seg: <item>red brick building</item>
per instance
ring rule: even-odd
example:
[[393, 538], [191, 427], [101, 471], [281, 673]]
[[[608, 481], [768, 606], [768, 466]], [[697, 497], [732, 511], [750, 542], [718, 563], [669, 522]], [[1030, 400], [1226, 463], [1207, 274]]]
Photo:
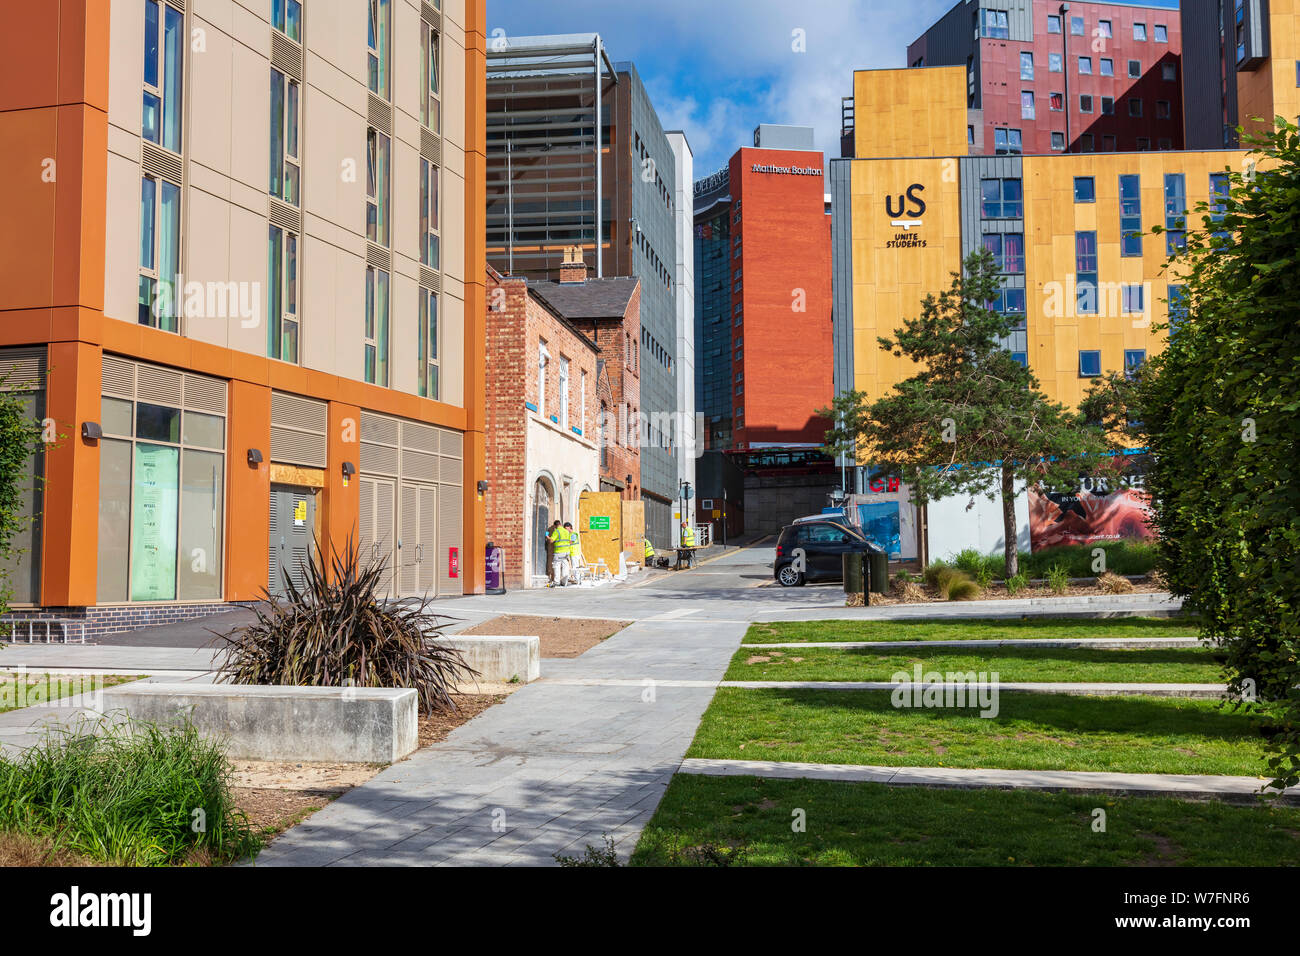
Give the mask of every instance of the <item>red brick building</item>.
[[1178, 8], [1073, 1], [1065, 11], [1057, 0], [1034, 0], [1029, 4], [1013, 4], [1008, 0], [962, 0], [907, 48], [911, 67], [957, 65], [967, 66], [968, 143], [972, 154], [1044, 154], [1054, 152], [1109, 152], [1184, 148], [1181, 67], [1182, 35]]
[[487, 288], [486, 353], [486, 471], [489, 486], [485, 495], [487, 539], [504, 549], [506, 587], [535, 586], [546, 582], [544, 536], [552, 520], [577, 522], [579, 495], [599, 489], [598, 344], [531, 290], [523, 277], [503, 277], [489, 266]]
[[630, 501], [641, 498], [640, 446], [646, 425], [640, 402], [640, 280], [635, 278], [588, 278], [586, 265], [575, 248], [566, 257], [559, 281], [530, 281], [530, 293], [596, 343], [599, 353], [596, 375], [600, 395], [596, 416], [596, 442], [600, 450], [599, 477], [600, 491], [620, 490]]

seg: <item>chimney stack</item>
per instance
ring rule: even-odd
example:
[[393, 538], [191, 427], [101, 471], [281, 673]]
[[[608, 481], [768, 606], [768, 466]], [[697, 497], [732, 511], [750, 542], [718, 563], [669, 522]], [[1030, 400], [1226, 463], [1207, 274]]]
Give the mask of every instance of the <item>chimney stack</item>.
[[566, 248], [560, 271], [560, 283], [585, 283], [587, 276], [587, 267], [582, 255], [581, 247], [575, 245]]

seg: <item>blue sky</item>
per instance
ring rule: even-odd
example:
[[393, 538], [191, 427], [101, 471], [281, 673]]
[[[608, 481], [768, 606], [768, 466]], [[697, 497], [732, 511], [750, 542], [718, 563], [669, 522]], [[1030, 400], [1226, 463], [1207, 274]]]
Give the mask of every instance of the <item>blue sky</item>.
[[[701, 178], [721, 167], [737, 148], [752, 144], [752, 129], [761, 122], [815, 126], [818, 145], [830, 156], [837, 156], [841, 97], [850, 94], [852, 69], [906, 66], [906, 47], [956, 2], [953, 0], [621, 0], [488, 0], [488, 32], [500, 28], [508, 35], [599, 32], [613, 60], [633, 59], [666, 129], [685, 129], [695, 156], [695, 178]], [[806, 53], [792, 50], [795, 30], [803, 30]]]

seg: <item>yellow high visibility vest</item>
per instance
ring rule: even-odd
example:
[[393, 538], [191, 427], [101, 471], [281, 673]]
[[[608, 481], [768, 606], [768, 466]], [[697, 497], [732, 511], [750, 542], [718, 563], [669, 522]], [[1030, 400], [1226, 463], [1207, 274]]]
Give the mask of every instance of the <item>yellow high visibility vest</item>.
[[563, 528], [558, 528], [554, 533], [554, 547], [553, 552], [555, 556], [568, 556], [571, 552], [571, 545], [569, 535]]
[[573, 555], [580, 553], [580, 537], [577, 531], [569, 531], [569, 543], [568, 554]]
[[653, 560], [655, 554], [655, 550], [649, 540], [645, 538], [644, 545], [644, 554], [646, 561]]
[[696, 544], [696, 537], [694, 529], [688, 525], [683, 531], [682, 536], [682, 545], [685, 547], [694, 547]]

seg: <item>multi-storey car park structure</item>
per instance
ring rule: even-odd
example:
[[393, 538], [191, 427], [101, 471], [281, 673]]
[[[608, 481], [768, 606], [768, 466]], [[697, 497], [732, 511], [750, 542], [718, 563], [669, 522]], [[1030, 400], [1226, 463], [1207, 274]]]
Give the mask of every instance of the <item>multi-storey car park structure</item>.
[[567, 248], [578, 245], [596, 277], [631, 276], [641, 279], [641, 335], [638, 373], [641, 385], [641, 474], [637, 477], [651, 540], [668, 542], [680, 483], [688, 474], [694, 450], [688, 433], [694, 410], [679, 403], [694, 396], [678, 390], [680, 341], [694, 333], [689, 317], [693, 285], [680, 280], [678, 244], [689, 229], [691, 211], [677, 200], [679, 168], [690, 155], [683, 136], [676, 142], [663, 129], [633, 64], [611, 61], [598, 34], [494, 38], [488, 47], [488, 118], [487, 253], [492, 266], [504, 274], [556, 280]]
[[459, 594], [482, 589], [483, 515], [477, 487], [483, 477], [484, 3], [480, 0], [309, 4], [276, 0], [250, 5], [229, 0], [67, 0], [6, 10], [8, 42], [0, 73], [5, 256], [0, 257], [0, 365], [17, 369], [6, 382], [52, 423], [58, 436], [30, 461], [32, 525], [14, 573], [16, 605], [84, 624], [87, 633], [195, 616], [281, 588], [317, 545], [336, 550], [358, 537], [363, 558], [385, 560], [389, 594]]

